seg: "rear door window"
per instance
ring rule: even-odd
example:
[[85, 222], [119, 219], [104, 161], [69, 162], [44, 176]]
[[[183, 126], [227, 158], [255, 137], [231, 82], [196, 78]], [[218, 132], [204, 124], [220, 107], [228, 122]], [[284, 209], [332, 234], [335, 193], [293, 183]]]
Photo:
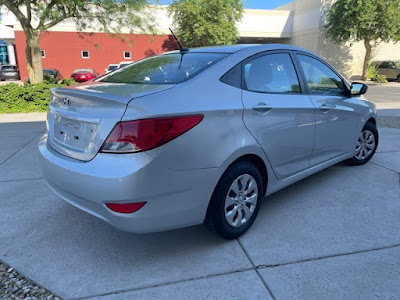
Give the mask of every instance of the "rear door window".
[[382, 62], [379, 66], [379, 68], [381, 68], [385, 69], [389, 67], [389, 62]]
[[246, 89], [250, 91], [266, 93], [301, 93], [299, 81], [291, 58], [289, 53], [278, 53], [276, 54], [267, 54], [245, 63], [243, 70]]

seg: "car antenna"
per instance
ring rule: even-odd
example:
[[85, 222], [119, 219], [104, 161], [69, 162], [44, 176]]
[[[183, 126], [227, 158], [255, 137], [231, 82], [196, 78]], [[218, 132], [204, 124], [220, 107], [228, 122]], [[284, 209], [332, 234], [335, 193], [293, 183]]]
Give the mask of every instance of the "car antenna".
[[181, 53], [184, 53], [189, 51], [189, 48], [182, 47], [182, 46], [177, 38], [171, 28], [169, 28], [170, 31], [173, 37], [177, 43]]

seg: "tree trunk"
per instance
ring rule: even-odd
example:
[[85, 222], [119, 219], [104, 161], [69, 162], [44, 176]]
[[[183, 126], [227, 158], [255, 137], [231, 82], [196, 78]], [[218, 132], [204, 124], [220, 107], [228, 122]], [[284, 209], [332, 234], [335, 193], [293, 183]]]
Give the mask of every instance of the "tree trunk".
[[41, 52], [39, 43], [40, 31], [35, 31], [31, 29], [24, 30], [26, 38], [26, 46], [25, 50], [28, 73], [30, 83], [39, 83], [43, 81], [43, 73], [41, 57]]
[[31, 39], [30, 35], [25, 32], [26, 38], [26, 46], [25, 51], [27, 67], [29, 79], [31, 83], [34, 83], [35, 80], [34, 76], [34, 72], [32, 60], [32, 51], [30, 39]]
[[367, 78], [368, 66], [371, 56], [372, 51], [372, 47], [369, 40], [364, 40], [364, 44], [366, 51], [364, 60], [362, 76], [362, 80], [366, 80]]
[[42, 59], [40, 47], [39, 42], [40, 32], [35, 32], [35, 35], [32, 41], [32, 59], [34, 67], [35, 83], [39, 83], [43, 81], [43, 76]]

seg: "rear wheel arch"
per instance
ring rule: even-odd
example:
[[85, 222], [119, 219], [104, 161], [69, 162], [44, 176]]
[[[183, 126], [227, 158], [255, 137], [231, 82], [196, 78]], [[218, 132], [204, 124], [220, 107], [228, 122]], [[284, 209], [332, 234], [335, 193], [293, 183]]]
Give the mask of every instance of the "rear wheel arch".
[[231, 166], [239, 162], [243, 161], [247, 161], [252, 163], [257, 167], [260, 172], [262, 176], [263, 184], [263, 197], [264, 195], [265, 197], [268, 184], [268, 171], [265, 163], [262, 158], [257, 155], [253, 154], [247, 154], [235, 160], [227, 169]]
[[[256, 166], [261, 174], [263, 183], [263, 196], [267, 195], [266, 194], [268, 183], [269, 176], [267, 167], [265, 163], [261, 157], [255, 154], [247, 154], [238, 158], [229, 164], [219, 178], [217, 184], [215, 185], [214, 192], [217, 187], [219, 183], [224, 176], [225, 173], [234, 165], [240, 162], [245, 161], [250, 162]], [[208, 212], [210, 208], [211, 201], [209, 201], [206, 215], [210, 214]]]
[[[220, 177], [211, 197], [208, 205], [206, 215], [204, 221], [205, 225], [225, 239], [233, 239], [238, 237], [245, 233], [252, 225], [257, 216], [261, 203], [261, 201], [264, 197], [267, 189], [268, 175], [267, 166], [260, 156], [255, 154], [247, 154], [238, 158], [228, 166]], [[238, 226], [232, 226], [227, 218], [226, 211], [227, 207], [225, 203], [228, 194], [229, 196], [230, 187], [240, 176], [246, 176], [257, 182], [258, 191], [257, 194], [257, 203], [250, 218], [245, 217], [246, 222]], [[248, 201], [244, 200], [247, 196], [246, 192], [243, 193], [242, 187], [238, 187], [244, 196], [241, 198], [235, 198], [237, 203], [230, 205], [240, 207], [239, 210], [246, 215], [243, 211], [242, 207], [244, 202], [237, 204], [241, 201]], [[262, 193], [260, 190], [260, 185], [262, 188]], [[234, 221], [235, 215], [231, 221]], [[233, 209], [234, 213], [238, 212]], [[249, 202], [245, 205], [247, 206]], [[240, 214], [241, 219], [242, 214]]]
[[221, 179], [227, 171], [231, 167], [239, 162], [246, 161], [251, 163], [255, 165], [261, 173], [263, 182], [263, 197], [266, 193], [269, 176], [267, 166], [264, 161], [259, 155], [255, 154], [251, 153], [253, 154], [246, 154], [239, 157], [233, 160], [225, 169], [219, 178], [218, 181], [217, 186]]

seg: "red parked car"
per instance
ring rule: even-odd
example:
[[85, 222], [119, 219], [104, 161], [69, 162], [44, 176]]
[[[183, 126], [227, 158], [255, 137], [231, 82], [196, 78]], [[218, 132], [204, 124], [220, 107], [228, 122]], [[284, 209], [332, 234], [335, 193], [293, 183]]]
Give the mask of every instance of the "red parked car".
[[80, 69], [75, 69], [72, 75], [70, 76], [77, 82], [83, 82], [87, 81], [92, 80], [98, 76], [98, 74], [94, 69], [88, 68], [84, 68]]

